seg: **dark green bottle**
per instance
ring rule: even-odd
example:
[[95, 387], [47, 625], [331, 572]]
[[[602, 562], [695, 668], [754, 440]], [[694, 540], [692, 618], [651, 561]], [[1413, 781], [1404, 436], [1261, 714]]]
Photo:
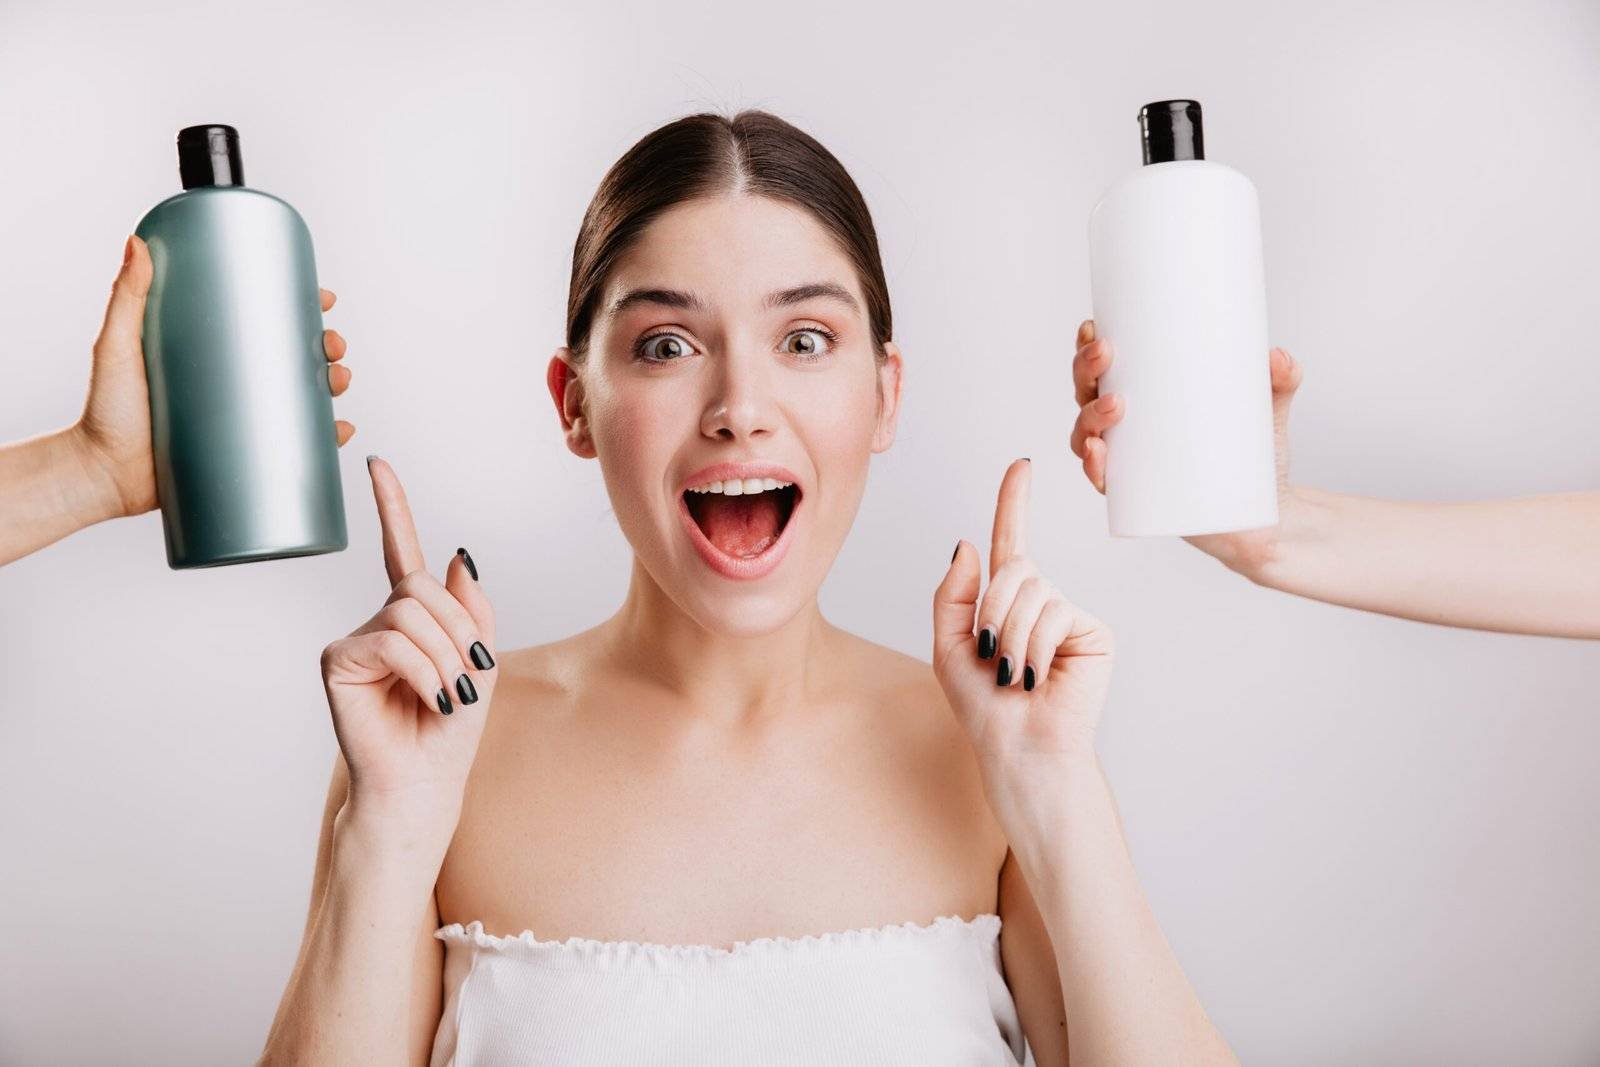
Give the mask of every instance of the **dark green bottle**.
[[276, 197], [244, 186], [238, 135], [230, 125], [185, 127], [177, 137], [183, 191], [150, 209], [135, 230], [148, 245], [155, 270], [142, 327], [156, 479], [170, 568], [185, 569], [340, 551], [348, 545], [319, 291], [309, 230], [295, 209]]

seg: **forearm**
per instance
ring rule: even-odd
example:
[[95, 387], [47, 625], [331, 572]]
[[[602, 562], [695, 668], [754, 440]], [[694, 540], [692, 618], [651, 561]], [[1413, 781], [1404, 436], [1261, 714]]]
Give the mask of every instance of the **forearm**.
[[34, 552], [77, 530], [119, 514], [108, 482], [94, 469], [74, 429], [70, 427], [14, 443], [0, 445], [0, 566]]
[[1159, 927], [1134, 871], [1113, 798], [1098, 759], [1090, 751], [1042, 779], [1050, 784], [1017, 795], [1006, 805], [1012, 813], [1006, 832], [1039, 908], [1054, 949], [1066, 1012], [1070, 1060], [1076, 1067], [1131, 1064], [1237, 1064], [1236, 1059], [1206, 1014]]
[[338, 1065], [356, 1063], [391, 1065], [408, 1064], [409, 1009], [417, 932], [430, 899], [438, 867], [393, 834], [362, 825], [347, 803], [336, 819], [327, 885], [305, 951], [288, 983], [259, 1065]]
[[1275, 546], [1265, 558], [1239, 569], [1258, 584], [1328, 602], [1427, 622], [1489, 630], [1600, 639], [1600, 493], [1576, 493], [1461, 503], [1424, 503], [1384, 500], [1295, 488]]

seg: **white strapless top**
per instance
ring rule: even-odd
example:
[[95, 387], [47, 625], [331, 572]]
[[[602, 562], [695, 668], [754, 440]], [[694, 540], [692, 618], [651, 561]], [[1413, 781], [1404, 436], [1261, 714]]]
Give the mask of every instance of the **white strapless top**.
[[430, 1067], [481, 1067], [514, 1064], [583, 1065], [880, 1065], [1033, 1067], [1034, 1062], [1001, 970], [998, 915], [987, 912], [967, 921], [951, 914], [924, 925], [910, 923], [792, 938], [763, 937], [726, 948], [579, 939], [540, 941], [529, 931], [513, 937], [486, 934], [480, 922], [443, 926], [434, 935], [446, 943], [443, 1009]]

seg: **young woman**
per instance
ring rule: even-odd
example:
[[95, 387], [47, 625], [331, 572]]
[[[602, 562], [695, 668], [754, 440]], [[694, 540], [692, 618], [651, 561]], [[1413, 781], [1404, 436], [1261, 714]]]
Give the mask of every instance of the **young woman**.
[[[146, 377], [141, 340], [145, 303], [152, 277], [152, 262], [143, 239], [130, 235], [125, 242], [122, 265], [114, 282], [102, 328], [94, 344], [91, 380], [83, 413], [74, 425], [0, 446], [0, 567], [81, 529], [110, 519], [143, 514], [158, 507]], [[335, 330], [325, 330], [323, 339], [332, 396], [340, 396], [352, 380], [348, 367], [337, 363], [347, 352], [346, 342]], [[343, 446], [356, 430], [347, 420], [336, 420], [337, 444]], [[324, 313], [334, 307], [335, 294], [323, 288], [320, 295]]]
[[426, 570], [399, 479], [382, 459], [369, 459], [392, 593], [372, 619], [324, 650], [322, 669], [340, 751], [329, 790], [304, 941], [262, 1056], [265, 1063], [1065, 1064], [1170, 1063], [1234, 1063], [1163, 938], [1133, 872], [1093, 741], [1111, 670], [1111, 635], [1037, 574], [1023, 544], [1029, 464], [1011, 463], [1001, 484], [988, 559], [962, 540], [934, 594], [932, 666], [835, 629], [819, 612], [816, 593], [855, 517], [872, 456], [893, 442], [903, 371], [870, 214], [849, 175], [816, 140], [765, 112], [684, 117], [644, 137], [605, 175], [576, 240], [565, 345], [550, 359], [547, 382], [570, 450], [597, 461], [634, 559], [626, 600], [606, 623], [547, 646], [497, 652], [494, 613], [474, 560], [461, 548], [439, 581]]
[[[1600, 491], [1576, 492], [1468, 502], [1431, 503], [1367, 498], [1290, 484], [1288, 474], [1287, 412], [1304, 372], [1283, 348], [1269, 351], [1275, 419], [1280, 521], [1276, 527], [1192, 537], [1189, 542], [1258, 585], [1332, 603], [1429, 623], [1524, 634], [1600, 639]], [[1070, 442], [1094, 488], [1105, 492], [1106, 432], [1124, 418], [1124, 398], [1114, 394], [1100, 395], [1098, 383], [1114, 356], [1110, 339], [1097, 336], [1092, 319], [1081, 324], [1073, 367], [1079, 413]]]

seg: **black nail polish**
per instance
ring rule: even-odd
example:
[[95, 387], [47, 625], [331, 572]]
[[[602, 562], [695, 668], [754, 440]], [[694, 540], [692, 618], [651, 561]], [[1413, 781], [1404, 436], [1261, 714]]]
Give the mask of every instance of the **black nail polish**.
[[456, 691], [463, 705], [469, 705], [477, 701], [478, 697], [474, 687], [467, 675], [461, 674], [456, 681]]
[[1012, 680], [1012, 668], [1010, 656], [1001, 656], [996, 678], [996, 684], [1003, 687], [1009, 685]]
[[457, 554], [461, 556], [472, 578], [476, 581], [480, 578], [473, 559], [464, 547], [458, 547]]
[[1023, 687], [1025, 691], [1030, 691], [1034, 688], [1035, 682], [1035, 675], [1034, 668], [1030, 665], [1025, 665], [1023, 675]]
[[952, 563], [958, 554], [959, 554], [960, 542], [958, 541], [956, 545], [955, 549], [952, 554], [951, 561]]
[[481, 641], [475, 641], [469, 649], [469, 655], [477, 670], [487, 670], [495, 667], [495, 662]]
[[997, 635], [991, 627], [985, 627], [980, 633], [978, 639], [978, 653], [981, 659], [989, 659], [993, 657], [997, 648]]
[[450, 700], [445, 689], [440, 689], [437, 695], [436, 699], [440, 712], [445, 715], [450, 715], [454, 711]]

